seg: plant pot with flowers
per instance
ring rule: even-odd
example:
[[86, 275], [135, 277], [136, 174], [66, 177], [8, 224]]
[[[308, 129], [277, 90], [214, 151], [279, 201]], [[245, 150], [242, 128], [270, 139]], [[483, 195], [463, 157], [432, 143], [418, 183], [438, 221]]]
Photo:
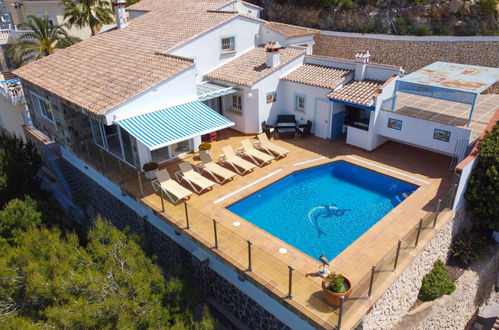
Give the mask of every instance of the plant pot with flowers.
[[149, 180], [152, 180], [156, 178], [156, 174], [158, 170], [159, 165], [155, 162], [148, 162], [150, 163], [146, 163], [143, 165], [143, 169], [145, 173], [145, 178]]
[[328, 303], [334, 306], [340, 306], [340, 297], [342, 296], [346, 298], [351, 294], [352, 290], [351, 283], [346, 277], [341, 274], [332, 273], [322, 280], [322, 289], [326, 299]]
[[198, 148], [201, 151], [202, 150], [206, 152], [208, 154], [210, 154], [210, 149], [211, 151], [212, 145], [210, 143], [204, 142], [205, 143], [201, 143]]

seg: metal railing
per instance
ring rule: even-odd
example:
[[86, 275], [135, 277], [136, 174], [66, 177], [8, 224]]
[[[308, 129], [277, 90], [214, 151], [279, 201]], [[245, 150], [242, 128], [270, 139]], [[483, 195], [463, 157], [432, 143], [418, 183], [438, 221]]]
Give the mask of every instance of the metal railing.
[[31, 30], [24, 30], [4, 29], [0, 29], [0, 40], [11, 39], [18, 39], [24, 34], [30, 32], [34, 32]]
[[23, 89], [19, 78], [15, 78], [17, 79], [13, 79], [5, 81], [0, 81], [0, 92], [3, 96], [7, 98], [11, 105], [16, 105], [25, 103], [25, 99]]
[[[352, 286], [352, 295], [343, 301], [340, 308], [334, 309], [320, 298], [312, 299], [303, 293], [303, 288], [315, 287], [320, 291], [320, 278], [312, 276], [284, 261], [285, 257], [254, 242], [238, 231], [238, 226], [224, 223], [223, 219], [214, 219], [188, 202], [184, 202], [183, 207], [170, 209], [171, 204], [159, 190], [156, 194], [160, 201], [161, 209], [158, 214], [177, 227], [179, 232], [184, 231], [222, 261], [237, 269], [241, 280], [251, 280], [272, 295], [289, 302], [291, 301], [307, 308], [308, 316], [322, 324], [326, 322], [339, 328], [353, 307], [361, 301], [370, 300], [378, 285], [389, 275], [396, 271], [404, 259], [410, 258], [422, 239], [434, 231], [437, 224], [451, 208], [457, 186], [453, 184], [448, 192], [442, 198], [438, 199], [434, 211], [428, 213], [390, 249], [390, 251], [367, 271], [363, 277]], [[119, 182], [135, 182], [139, 187], [140, 195], [144, 196], [147, 181], [143, 178], [143, 172], [131, 168], [120, 160], [94, 145], [86, 142], [84, 149], [87, 156], [102, 163], [103, 167], [97, 170], [109, 176], [109, 170], [120, 174]], [[325, 320], [324, 310], [329, 312]], [[155, 192], [148, 187], [147, 192]], [[125, 169], [123, 164], [130, 168]]]

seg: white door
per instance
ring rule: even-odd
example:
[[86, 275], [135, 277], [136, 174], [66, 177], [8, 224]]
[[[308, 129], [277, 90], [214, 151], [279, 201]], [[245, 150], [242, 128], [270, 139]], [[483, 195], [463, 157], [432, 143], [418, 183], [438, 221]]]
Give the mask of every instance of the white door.
[[330, 130], [331, 112], [330, 101], [323, 99], [315, 99], [315, 136], [325, 139], [330, 137]]

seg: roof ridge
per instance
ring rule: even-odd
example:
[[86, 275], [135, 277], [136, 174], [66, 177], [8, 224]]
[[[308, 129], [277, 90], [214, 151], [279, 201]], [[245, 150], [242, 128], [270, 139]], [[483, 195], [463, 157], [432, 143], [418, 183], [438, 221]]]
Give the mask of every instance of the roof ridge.
[[194, 59], [191, 58], [178, 55], [171, 54], [159, 52], [158, 51], [153, 53], [156, 55], [172, 58], [187, 61], [193, 63], [194, 63]]

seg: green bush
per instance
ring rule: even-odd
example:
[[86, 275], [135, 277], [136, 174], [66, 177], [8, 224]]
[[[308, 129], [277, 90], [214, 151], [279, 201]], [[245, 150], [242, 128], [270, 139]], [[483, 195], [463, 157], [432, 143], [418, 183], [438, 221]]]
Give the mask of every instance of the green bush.
[[497, 11], [498, 0], [480, 0], [479, 4], [480, 8], [483, 13], [491, 14]]
[[451, 294], [455, 289], [455, 285], [452, 281], [447, 275], [445, 265], [441, 260], [437, 260], [434, 265], [432, 270], [424, 276], [418, 298], [424, 301], [429, 301], [434, 300], [440, 297], [445, 294]]
[[488, 132], [479, 145], [478, 158], [477, 164], [472, 173], [465, 195], [468, 210], [470, 211], [474, 221], [493, 230], [499, 230], [499, 126], [497, 123], [492, 131]]
[[463, 233], [456, 236], [453, 241], [449, 250], [449, 256], [452, 263], [458, 266], [465, 268], [469, 267], [470, 264], [480, 258], [486, 245], [486, 241], [478, 235], [473, 233]]
[[393, 24], [395, 29], [396, 34], [401, 35], [406, 35], [411, 33], [412, 31], [412, 27], [411, 22], [407, 19], [403, 17], [399, 17], [397, 18], [396, 18]]

